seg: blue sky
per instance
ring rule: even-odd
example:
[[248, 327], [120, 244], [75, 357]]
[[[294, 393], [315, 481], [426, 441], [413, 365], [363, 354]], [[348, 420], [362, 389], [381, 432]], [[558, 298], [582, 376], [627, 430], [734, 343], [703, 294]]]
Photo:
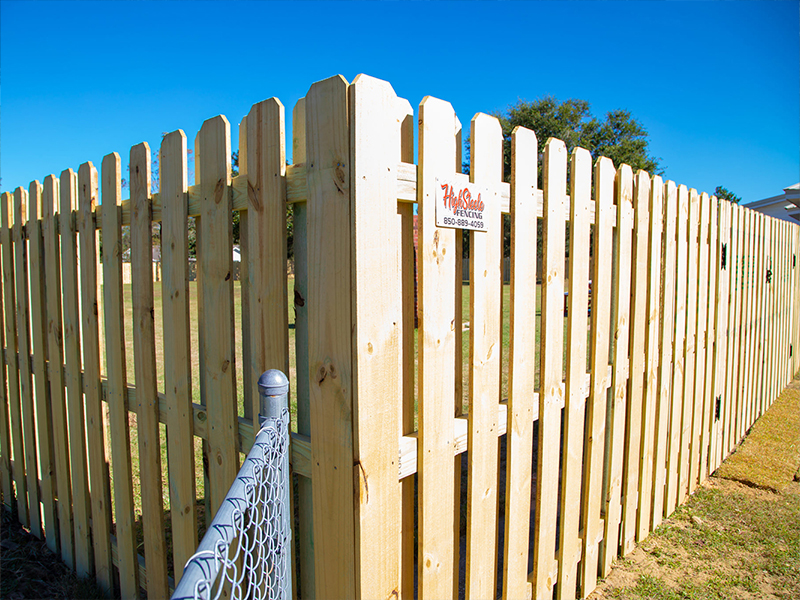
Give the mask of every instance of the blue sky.
[[276, 95], [287, 109], [287, 139], [291, 140], [291, 109], [312, 83], [338, 73], [350, 81], [361, 72], [389, 81], [416, 108], [426, 94], [450, 101], [466, 128], [474, 113], [499, 110], [521, 98], [533, 99], [546, 95], [589, 100], [596, 116], [617, 108], [628, 109], [650, 132], [651, 153], [660, 158], [667, 178], [710, 193], [721, 184], [749, 201], [781, 193], [782, 188], [800, 181], [800, 4], [796, 0], [741, 2], [286, 2], [27, 2], [1, 0], [0, 11], [0, 187], [5, 192], [90, 160], [99, 168], [103, 155], [116, 150], [126, 163], [131, 146], [144, 140], [157, 150], [162, 132], [183, 128], [191, 146], [203, 120], [224, 113], [232, 123], [233, 147], [238, 146], [238, 123], [253, 103]]

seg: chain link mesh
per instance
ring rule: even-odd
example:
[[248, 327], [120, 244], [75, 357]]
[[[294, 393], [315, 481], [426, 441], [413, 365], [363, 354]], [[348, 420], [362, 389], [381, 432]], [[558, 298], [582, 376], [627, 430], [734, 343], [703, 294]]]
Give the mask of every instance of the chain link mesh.
[[188, 598], [208, 600], [221, 598], [287, 600], [291, 597], [291, 517], [289, 500], [290, 482], [288, 464], [289, 438], [288, 425], [290, 411], [283, 409], [280, 418], [270, 417], [262, 420], [262, 427], [237, 477], [216, 514], [195, 554], [188, 560], [179, 584], [172, 596], [173, 600]]

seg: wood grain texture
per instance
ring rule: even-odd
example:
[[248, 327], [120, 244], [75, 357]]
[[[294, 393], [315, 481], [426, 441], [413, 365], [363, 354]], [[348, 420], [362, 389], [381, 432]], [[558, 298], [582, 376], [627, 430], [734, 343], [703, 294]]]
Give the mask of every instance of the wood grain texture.
[[77, 174], [70, 168], [61, 173], [61, 196], [59, 216], [59, 225], [61, 248], [61, 284], [63, 315], [63, 334], [65, 365], [64, 376], [66, 388], [73, 512], [73, 523], [75, 539], [75, 570], [79, 577], [88, 577], [91, 573], [93, 560], [90, 533], [91, 508], [88, 486], [89, 482], [86, 452], [85, 417], [82, 383], [81, 336], [78, 278], [78, 261], [75, 223], [72, 212], [78, 209], [78, 187]]
[[706, 361], [708, 346], [709, 279], [708, 275], [709, 263], [709, 229], [710, 209], [709, 196], [703, 192], [700, 197], [700, 212], [699, 245], [697, 283], [698, 287], [697, 310], [696, 350], [692, 412], [691, 438], [689, 452], [689, 470], [688, 493], [692, 494], [699, 483], [701, 434], [703, 418], [703, 410], [706, 388]]
[[[596, 163], [595, 174], [599, 221], [595, 251], [598, 256], [614, 256], [613, 270], [605, 261], [596, 260], [594, 264], [593, 283], [592, 352], [591, 356], [592, 390], [586, 416], [599, 431], [608, 421], [608, 433], [592, 439], [608, 439], [608, 483], [605, 501], [605, 511], [602, 571], [607, 575], [614, 559], [619, 555], [622, 512], [622, 483], [627, 395], [630, 319], [631, 252], [633, 219], [633, 172], [627, 164], [615, 171], [610, 159], [601, 159]], [[608, 393], [601, 384], [602, 366], [608, 362], [610, 345], [612, 358], [611, 400], [608, 404], [609, 416], [603, 415]], [[602, 458], [596, 456], [601, 450], [592, 448], [593, 454], [588, 472], [595, 480]], [[614, 220], [611, 209], [616, 199], [616, 234], [611, 230]], [[613, 330], [609, 332], [608, 321], [600, 315], [610, 312]], [[591, 581], [593, 572], [584, 574], [583, 582]]]
[[[297, 432], [302, 435], [311, 436], [309, 359], [308, 348], [308, 283], [309, 268], [308, 259], [308, 213], [307, 202], [293, 204], [293, 243], [295, 276], [294, 283], [295, 338], [297, 383], [296, 395], [297, 407]], [[299, 529], [294, 532], [297, 554], [297, 567], [299, 571], [294, 589], [299, 588], [299, 597], [315, 597], [313, 504], [312, 483], [309, 477], [298, 477], [298, 497]], [[305, 101], [302, 97], [294, 107], [292, 128], [293, 146], [292, 157], [295, 164], [306, 164]]]
[[699, 197], [696, 190], [692, 189], [689, 193], [689, 210], [687, 279], [686, 336], [684, 359], [684, 381], [682, 399], [681, 438], [679, 454], [679, 475], [677, 504], [683, 504], [688, 492], [688, 484], [690, 473], [690, 456], [692, 432], [692, 419], [694, 403], [697, 325], [699, 246], [698, 241], [699, 219]]
[[134, 531], [134, 513], [127, 388], [123, 291], [122, 284], [121, 187], [121, 160], [116, 152], [104, 157], [101, 169], [103, 232], [103, 304], [106, 350], [106, 398], [109, 410], [109, 425], [113, 471], [114, 501], [117, 561], [121, 595], [126, 598], [135, 597], [139, 594], [139, 575], [136, 541]]
[[558, 505], [559, 448], [561, 435], [561, 408], [564, 404], [564, 390], [561, 386], [562, 374], [564, 276], [567, 149], [562, 141], [551, 138], [545, 145], [544, 173], [543, 269], [541, 299], [541, 338], [537, 481], [534, 529], [533, 588], [536, 598], [551, 598], [556, 580], [556, 524]]
[[131, 208], [131, 259], [134, 359], [134, 364], [142, 503], [142, 512], [144, 528], [144, 553], [147, 566], [147, 596], [168, 597], [167, 569], [162, 498], [160, 443], [156, 371], [152, 257], [152, 207], [150, 203], [151, 177], [151, 160], [149, 146], [144, 142], [133, 147], [130, 154]]
[[676, 185], [671, 180], [663, 184], [662, 214], [663, 232], [661, 243], [660, 282], [660, 308], [659, 337], [658, 394], [655, 421], [656, 430], [654, 436], [652, 509], [651, 529], [658, 528], [664, 517], [666, 479], [668, 468], [669, 431], [671, 412], [671, 395], [673, 383], [673, 377], [675, 325], [675, 295], [676, 279], [678, 198]]
[[528, 234], [537, 230], [534, 193], [537, 188], [538, 143], [534, 132], [518, 126], [512, 133], [511, 168], [511, 232], [510, 327], [512, 332], [509, 342], [509, 393], [507, 449], [506, 504], [504, 542], [503, 600], [526, 597], [528, 589], [528, 554], [530, 521], [534, 397], [529, 393], [535, 385], [536, 337], [535, 311], [530, 309], [536, 303], [536, 270], [537, 236]]
[[201, 212], [197, 233], [202, 247], [198, 252], [198, 297], [203, 317], [199, 322], [200, 349], [202, 356], [200, 378], [201, 391], [208, 410], [209, 434], [207, 453], [210, 503], [210, 516], [215, 515], [238, 471], [239, 459], [236, 441], [236, 422], [237, 410], [234, 341], [234, 330], [231, 199], [230, 194], [230, 125], [225, 117], [219, 116], [205, 121], [198, 135], [200, 150], [196, 149], [196, 163], [200, 168], [196, 175], [202, 189]]
[[309, 337], [309, 376], [311, 429], [313, 433], [312, 458], [312, 483], [314, 515], [315, 591], [332, 597], [351, 598], [356, 596], [354, 529], [353, 399], [351, 287], [351, 175], [347, 93], [347, 82], [341, 77], [334, 77], [312, 85], [306, 97], [306, 155], [308, 191]]
[[[486, 207], [483, 214], [487, 232], [470, 232], [470, 320], [477, 325], [470, 328], [469, 396], [470, 400], [468, 440], [467, 540], [466, 551], [466, 598], [485, 598], [494, 596], [496, 582], [497, 482], [498, 447], [497, 440], [497, 404], [500, 398], [501, 338], [501, 295], [502, 223], [499, 204], [494, 198], [487, 198]], [[488, 187], [491, 193], [502, 178], [501, 163], [498, 158], [502, 153], [502, 129], [496, 118], [480, 113], [471, 120], [471, 162], [470, 177], [472, 182]]]
[[160, 177], [162, 208], [161, 243], [165, 393], [168, 412], [167, 435], [174, 571], [176, 586], [181, 579], [183, 567], [197, 548], [197, 524], [194, 443], [192, 416], [192, 401], [189, 280], [188, 267], [188, 221], [186, 191], [188, 186], [187, 153], [187, 140], [183, 131], [179, 130], [166, 135], [162, 140], [160, 155]]
[[592, 161], [590, 153], [586, 149], [577, 148], [572, 151], [570, 181], [570, 218], [568, 307], [566, 377], [561, 491], [559, 545], [559, 565], [557, 598], [571, 600], [576, 597], [578, 582], [578, 563], [584, 546], [580, 536], [581, 524], [587, 538], [595, 537], [586, 546], [593, 556], [583, 555], [589, 570], [597, 571], [598, 557], [597, 535], [600, 531], [600, 494], [592, 498], [582, 524], [580, 520], [582, 500], [581, 494], [584, 453], [584, 416], [586, 405], [582, 390], [586, 375], [587, 339], [589, 296], [589, 242], [590, 236], [589, 207], [592, 185]]
[[401, 487], [397, 479], [402, 407], [402, 350], [401, 345], [402, 295], [400, 253], [400, 231], [397, 226], [396, 167], [400, 143], [400, 129], [396, 111], [397, 97], [387, 82], [359, 74], [349, 87], [350, 144], [352, 239], [352, 309], [355, 331], [353, 342], [353, 433], [355, 457], [354, 476], [357, 482], [355, 532], [356, 598], [390, 598], [399, 594], [400, 570]]
[[64, 381], [64, 364], [62, 323], [60, 251], [58, 228], [58, 210], [60, 202], [60, 180], [52, 174], [45, 179], [43, 197], [43, 231], [45, 255], [47, 318], [48, 352], [48, 377], [53, 420], [53, 452], [56, 459], [56, 471], [55, 486], [57, 499], [60, 547], [61, 558], [70, 568], [74, 568], [74, 541], [72, 525], [72, 492]]
[[285, 172], [286, 174], [284, 107], [277, 99], [273, 98], [253, 105], [248, 114], [246, 124], [246, 171], [248, 191], [247, 220], [247, 278], [245, 282], [248, 295], [249, 364], [242, 366], [249, 374], [250, 389], [245, 391], [246, 402], [250, 400], [254, 416], [258, 414], [259, 396], [257, 386], [258, 377], [267, 369], [278, 369], [289, 373], [287, 283], [286, 264], [287, 246], [286, 231]]
[[622, 485], [623, 494], [622, 539], [622, 555], [626, 555], [633, 550], [636, 541], [640, 539], [637, 527], [639, 478], [639, 469], [641, 457], [642, 417], [644, 410], [646, 358], [647, 310], [649, 231], [649, 202], [651, 183], [649, 175], [640, 169], [634, 177], [633, 206], [634, 210], [634, 238], [632, 248], [632, 274], [630, 287], [631, 301], [630, 324], [629, 371], [624, 459]]
[[23, 230], [26, 225], [28, 194], [23, 188], [17, 187], [13, 197], [13, 221], [12, 240], [15, 247], [14, 256], [15, 265], [14, 272], [16, 288], [16, 322], [19, 359], [20, 401], [22, 424], [21, 432], [23, 440], [24, 465], [28, 496], [27, 500], [28, 520], [31, 533], [41, 539], [42, 532], [38, 477], [38, 467], [37, 446], [33, 397], [33, 386], [30, 357], [31, 353], [30, 326], [30, 302], [28, 280], [28, 249]]
[[686, 350], [687, 317], [686, 310], [687, 305], [688, 267], [689, 247], [688, 243], [689, 217], [689, 190], [681, 184], [678, 189], [678, 205], [677, 220], [675, 298], [674, 363], [671, 396], [671, 410], [665, 493], [665, 515], [670, 515], [675, 510], [678, 500], [678, 489], [680, 481], [680, 452], [682, 436], [682, 427]]
[[453, 596], [455, 568], [454, 559], [454, 488], [455, 484], [453, 424], [454, 390], [452, 379], [441, 374], [453, 372], [455, 361], [455, 301], [453, 293], [457, 248], [453, 229], [436, 228], [435, 207], [436, 176], [452, 173], [456, 152], [454, 130], [455, 113], [449, 103], [427, 96], [419, 106], [418, 230], [419, 390], [419, 449], [418, 461], [419, 514], [418, 519], [419, 597], [444, 598]]
[[102, 404], [100, 331], [97, 268], [97, 238], [94, 219], [98, 196], [98, 174], [91, 162], [80, 165], [78, 176], [78, 222], [80, 262], [81, 319], [83, 359], [84, 367], [83, 378], [89, 474], [95, 578], [99, 586], [109, 594], [114, 589], [110, 539], [112, 508], [109, 490], [107, 486], [107, 466], [105, 451], [105, 424]]
[[2, 232], [0, 232], [0, 241], [3, 251], [2, 264], [5, 322], [5, 346], [7, 350], [5, 361], [7, 372], [7, 400], [9, 407], [12, 455], [14, 462], [12, 473], [15, 486], [16, 505], [20, 522], [27, 527], [29, 523], [27, 482], [25, 475], [25, 459], [20, 394], [20, 366], [19, 362], [16, 317], [15, 262], [15, 250], [12, 236], [14, 196], [6, 191], [0, 201], [2, 213]]
[[47, 367], [48, 352], [46, 330], [47, 322], [45, 288], [45, 281], [42, 206], [43, 186], [37, 181], [33, 181], [29, 187], [27, 232], [29, 240], [29, 264], [31, 316], [31, 344], [33, 360], [33, 376], [36, 417], [38, 455], [41, 477], [39, 484], [41, 492], [42, 514], [46, 543], [51, 552], [58, 554], [58, 527], [55, 500], [55, 458], [53, 448], [52, 412], [48, 386]]
[[719, 206], [715, 196], [708, 197], [709, 207], [708, 248], [708, 302], [706, 336], [706, 358], [704, 366], [704, 393], [701, 406], [699, 461], [698, 484], [702, 483], [707, 477], [709, 473], [708, 469], [709, 457], [715, 410], [716, 388], [714, 373], [717, 345], [717, 330], [716, 323], [719, 306], [717, 299], [717, 289], [720, 270], [717, 261], [717, 249]]
[[[0, 363], [0, 478], [3, 494], [3, 506], [10, 511], [15, 500], [14, 496], [12, 466], [12, 451], [9, 406], [7, 390], [7, 380], [5, 358]], [[0, 273], [0, 298], [4, 298], [0, 303], [0, 348], [5, 349], [5, 309], [2, 273]], [[0, 250], [4, 255], [7, 251], [2, 244], [2, 236], [0, 236]], [[0, 198], [1, 202], [6, 202], [6, 198]]]
[[662, 263], [661, 240], [663, 229], [663, 183], [660, 177], [654, 176], [651, 182], [649, 198], [649, 238], [647, 260], [648, 267], [647, 292], [647, 324], [645, 334], [645, 371], [644, 394], [642, 408], [639, 477], [639, 502], [637, 514], [637, 540], [645, 539], [651, 530], [653, 506], [652, 492], [653, 488], [657, 414], [659, 407], [660, 322], [661, 318], [660, 296], [661, 276], [660, 267]]

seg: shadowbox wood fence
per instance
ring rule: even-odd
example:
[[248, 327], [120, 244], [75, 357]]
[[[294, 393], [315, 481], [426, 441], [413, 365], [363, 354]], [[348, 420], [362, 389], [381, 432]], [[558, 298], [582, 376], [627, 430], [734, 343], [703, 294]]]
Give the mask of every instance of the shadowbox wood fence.
[[[798, 251], [800, 228], [601, 158], [549, 139], [539, 181], [536, 133], [518, 127], [512, 135], [512, 182], [503, 183], [501, 127], [496, 119], [480, 113], [470, 122], [471, 175], [460, 174], [462, 126], [449, 103], [426, 96], [415, 113], [385, 82], [361, 75], [350, 84], [339, 76], [314, 84], [293, 110], [293, 166], [285, 165], [284, 108], [276, 98], [255, 104], [239, 126], [241, 174], [231, 177], [230, 123], [221, 115], [205, 122], [195, 140], [195, 185], [187, 186], [187, 136], [180, 130], [164, 136], [160, 151], [160, 190], [151, 194], [151, 149], [144, 143], [130, 149], [130, 199], [122, 200], [120, 156], [110, 153], [97, 170], [90, 162], [2, 196], [2, 409], [0, 413], [0, 478], [4, 502], [75, 571], [125, 598], [166, 598], [198, 543], [198, 519], [209, 523], [253, 441], [260, 372], [272, 367], [296, 374], [291, 460], [295, 480], [294, 589], [301, 598], [575, 598], [589, 594], [617, 557], [626, 555], [714, 471], [799, 368]], [[490, 189], [485, 232], [471, 232], [469, 286], [461, 287], [461, 231], [435, 226], [436, 178], [444, 176]], [[121, 227], [131, 226], [133, 359], [126, 349]], [[235, 324], [231, 212], [241, 211], [241, 327]], [[162, 223], [161, 324], [154, 319], [151, 225]], [[193, 398], [189, 289], [196, 292], [199, 402]], [[502, 218], [511, 218], [511, 278], [506, 293], [501, 282]], [[197, 218], [197, 287], [188, 283], [187, 218]], [[293, 204], [295, 275], [287, 277], [286, 205]], [[418, 330], [414, 327], [415, 261], [412, 229], [418, 212]], [[543, 272], [537, 274], [537, 220], [543, 220]], [[155, 340], [160, 327], [164, 380], [158, 382]], [[468, 291], [470, 328], [462, 328], [462, 302]], [[202, 440], [202, 461], [195, 455], [195, 440]], [[102, 230], [102, 281], [98, 276]]]

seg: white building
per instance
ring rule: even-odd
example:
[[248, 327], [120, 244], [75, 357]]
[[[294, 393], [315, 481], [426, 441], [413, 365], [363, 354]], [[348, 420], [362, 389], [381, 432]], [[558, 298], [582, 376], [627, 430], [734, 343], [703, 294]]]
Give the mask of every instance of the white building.
[[782, 194], [761, 200], [756, 201], [743, 205], [749, 208], [761, 212], [766, 215], [794, 223], [800, 222], [800, 182], [784, 189]]

